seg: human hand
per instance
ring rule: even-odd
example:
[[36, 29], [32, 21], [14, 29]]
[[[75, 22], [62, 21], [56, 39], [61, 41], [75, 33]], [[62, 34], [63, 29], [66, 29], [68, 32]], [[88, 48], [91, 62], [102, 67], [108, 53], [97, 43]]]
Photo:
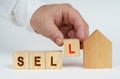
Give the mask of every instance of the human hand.
[[31, 25], [34, 30], [38, 33], [43, 35], [44, 36], [49, 38], [53, 41], [59, 46], [62, 46], [63, 44], [63, 39], [66, 38], [77, 38], [79, 39], [81, 43], [87, 38], [89, 33], [89, 29], [88, 25], [84, 20], [77, 10], [74, 9], [71, 5], [67, 4], [54, 4], [52, 5], [45, 5], [39, 8], [33, 15], [31, 19]]

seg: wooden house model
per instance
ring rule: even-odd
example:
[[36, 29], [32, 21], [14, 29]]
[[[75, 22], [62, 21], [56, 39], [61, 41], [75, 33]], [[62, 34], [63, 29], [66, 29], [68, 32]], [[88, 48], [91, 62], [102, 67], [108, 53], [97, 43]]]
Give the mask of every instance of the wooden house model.
[[84, 49], [83, 60], [83, 64], [84, 68], [112, 68], [112, 42], [101, 33], [101, 32], [97, 30], [92, 34], [90, 35], [92, 36], [87, 37], [89, 38], [85, 40], [84, 43]]

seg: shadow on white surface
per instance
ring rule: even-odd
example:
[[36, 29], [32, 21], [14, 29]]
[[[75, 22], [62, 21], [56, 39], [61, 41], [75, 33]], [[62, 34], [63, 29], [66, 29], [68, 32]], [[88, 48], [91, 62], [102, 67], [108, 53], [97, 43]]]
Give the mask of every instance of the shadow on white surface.
[[63, 67], [75, 67], [79, 68], [83, 67], [83, 64], [81, 63], [63, 63]]

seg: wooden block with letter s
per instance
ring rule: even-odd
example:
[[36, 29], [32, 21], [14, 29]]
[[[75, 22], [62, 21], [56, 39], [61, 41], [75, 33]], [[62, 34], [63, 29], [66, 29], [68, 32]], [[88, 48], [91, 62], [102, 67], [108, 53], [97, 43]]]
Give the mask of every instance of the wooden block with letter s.
[[13, 58], [13, 63], [14, 69], [29, 69], [29, 53], [26, 51], [16, 51], [18, 52], [14, 53]]

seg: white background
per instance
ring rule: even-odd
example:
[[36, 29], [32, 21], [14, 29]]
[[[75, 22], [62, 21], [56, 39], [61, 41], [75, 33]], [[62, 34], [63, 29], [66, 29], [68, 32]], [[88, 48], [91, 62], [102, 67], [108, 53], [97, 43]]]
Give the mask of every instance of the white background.
[[81, 14], [87, 22], [89, 25], [90, 34], [97, 29], [101, 31], [104, 35], [112, 41], [113, 49], [112, 48], [113, 52], [113, 68], [111, 69], [84, 69], [82, 65], [83, 63], [82, 50], [81, 52], [81, 56], [79, 57], [68, 57], [70, 58], [63, 57], [63, 69], [61, 70], [14, 70], [12, 66], [13, 62], [12, 55], [16, 50], [57, 50], [62, 49], [63, 51], [63, 47], [59, 47], [55, 45], [52, 41], [42, 36], [28, 31], [24, 28], [20, 27], [11, 21], [10, 21], [5, 17], [1, 15], [0, 16], [0, 79], [15, 79], [19, 78], [26, 79], [52, 79], [50, 78], [57, 79], [59, 78], [66, 79], [64, 78], [69, 79], [91, 79], [99, 79], [120, 79], [119, 72], [120, 74], [120, 0], [78, 0], [54, 0], [56, 1], [50, 0], [44, 0], [44, 2], [48, 4], [51, 3], [62, 3], [64, 2], [72, 4], [74, 8], [76, 8]]

